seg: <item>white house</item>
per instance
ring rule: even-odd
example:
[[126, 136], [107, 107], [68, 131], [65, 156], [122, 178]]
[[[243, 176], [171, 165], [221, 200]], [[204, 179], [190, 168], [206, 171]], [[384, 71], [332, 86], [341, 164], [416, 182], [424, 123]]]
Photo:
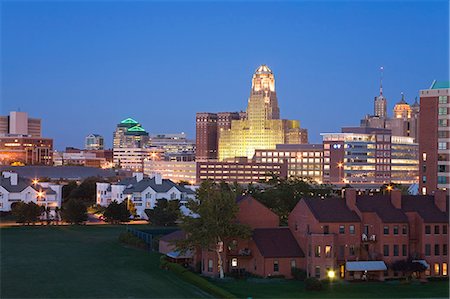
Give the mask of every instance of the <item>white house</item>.
[[162, 179], [161, 175], [157, 174], [153, 177], [144, 177], [144, 173], [134, 173], [132, 178], [126, 178], [116, 184], [102, 183], [97, 183], [97, 204], [101, 206], [107, 206], [113, 201], [120, 203], [126, 200], [130, 200], [135, 206], [137, 215], [141, 218], [148, 219], [144, 209], [153, 209], [155, 206], [158, 199], [179, 200], [181, 204], [185, 204], [190, 199], [195, 199], [195, 192], [193, 188], [183, 186], [179, 185], [168, 179]]
[[5, 211], [3, 212], [11, 211], [11, 206], [16, 202], [22, 201], [26, 203], [33, 202], [41, 206], [50, 207], [53, 211], [56, 207], [61, 208], [62, 188], [63, 186], [46, 182], [39, 182], [36, 180], [32, 180], [21, 177], [16, 173], [8, 171], [3, 171], [0, 177], [0, 211]]

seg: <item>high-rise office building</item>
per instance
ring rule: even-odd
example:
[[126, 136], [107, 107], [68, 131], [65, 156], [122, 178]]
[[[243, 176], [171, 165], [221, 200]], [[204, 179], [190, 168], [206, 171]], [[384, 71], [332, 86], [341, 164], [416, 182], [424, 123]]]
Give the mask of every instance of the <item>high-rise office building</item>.
[[145, 131], [142, 127], [140, 123], [131, 118], [127, 118], [119, 123], [117, 126], [113, 136], [113, 148], [141, 148], [149, 146], [150, 142], [149, 133]]
[[218, 133], [217, 122], [217, 113], [200, 112], [202, 113], [196, 113], [196, 160], [199, 161], [204, 160], [217, 159], [217, 137]]
[[293, 120], [286, 120], [280, 119], [280, 110], [278, 106], [278, 101], [275, 89], [275, 79], [272, 70], [266, 65], [262, 65], [256, 69], [252, 79], [252, 86], [248, 103], [245, 119], [231, 120], [231, 128], [221, 130], [219, 135], [218, 148], [218, 160], [232, 159], [235, 157], [245, 157], [252, 159], [256, 149], [275, 149], [277, 144], [296, 144], [307, 143], [307, 130], [301, 129], [299, 121]]
[[85, 139], [85, 149], [88, 150], [103, 150], [104, 148], [104, 137], [98, 134], [89, 134]]
[[450, 131], [450, 86], [449, 82], [438, 82], [434, 81], [429, 89], [420, 90], [420, 121], [421, 119], [419, 134], [419, 158], [420, 162], [419, 183], [421, 193], [426, 194], [431, 194], [438, 189], [450, 190]]
[[13, 111], [7, 116], [0, 116], [0, 135], [19, 135], [33, 137], [41, 137], [41, 119], [33, 118], [29, 118], [27, 112], [21, 112]]
[[342, 128], [342, 133], [322, 133], [323, 139], [323, 183], [342, 184], [379, 185], [392, 183], [407, 184], [413, 184], [418, 182], [418, 145], [412, 137], [398, 136], [393, 136], [390, 130], [386, 129], [372, 128]]

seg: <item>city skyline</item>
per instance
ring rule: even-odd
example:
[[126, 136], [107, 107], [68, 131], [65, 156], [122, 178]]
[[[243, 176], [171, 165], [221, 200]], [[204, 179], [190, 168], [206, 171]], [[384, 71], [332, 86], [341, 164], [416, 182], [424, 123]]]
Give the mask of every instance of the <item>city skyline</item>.
[[[260, 3], [256, 6], [249, 3], [149, 3], [145, 2], [123, 3], [32, 3], [8, 2], [2, 4], [3, 76], [1, 113], [7, 114], [18, 109], [43, 120], [43, 135], [54, 138], [56, 150], [71, 146], [82, 147], [85, 135], [96, 133], [104, 136], [106, 148], [112, 146], [112, 134], [116, 124], [127, 117], [139, 119], [150, 134], [186, 132], [191, 140], [195, 137], [195, 113], [201, 111], [245, 111], [245, 102], [248, 98], [249, 77], [260, 63], [269, 65], [277, 77], [277, 91], [283, 118], [300, 120], [302, 127], [308, 129], [311, 144], [320, 141], [320, 133], [333, 131], [344, 126], [358, 126], [360, 118], [373, 112], [373, 98], [379, 93], [379, 66], [384, 66], [383, 93], [387, 97], [389, 113], [404, 91], [407, 101], [412, 104], [420, 89], [427, 89], [433, 80], [448, 80], [448, 2], [435, 0], [431, 6], [428, 2], [350, 3]], [[346, 113], [336, 113], [344, 107]]]

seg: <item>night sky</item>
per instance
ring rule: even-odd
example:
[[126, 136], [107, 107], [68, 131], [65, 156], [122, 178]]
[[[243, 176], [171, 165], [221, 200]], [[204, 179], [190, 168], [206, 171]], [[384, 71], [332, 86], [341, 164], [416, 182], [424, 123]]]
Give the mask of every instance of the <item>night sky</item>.
[[420, 90], [428, 88], [434, 79], [449, 80], [449, 6], [447, 1], [405, 1], [285, 2], [281, 3], [269, 2], [169, 2], [138, 1], [134, 2], [106, 1], [45, 2], [3, 1], [1, 5], [1, 114], [6, 115], [12, 110], [26, 111], [33, 117], [43, 118], [43, 136], [54, 138], [56, 150], [68, 146], [82, 147], [87, 133], [98, 133], [105, 136], [107, 145], [111, 146], [112, 133], [117, 123], [128, 117], [138, 120], [150, 134], [184, 132], [195, 139], [195, 112], [245, 111], [249, 94], [252, 74], [259, 64], [267, 64], [274, 71], [279, 104], [282, 118], [297, 119], [309, 130], [310, 142], [321, 142], [320, 132], [339, 131], [342, 126], [358, 125], [361, 118], [373, 110], [373, 99], [379, 88], [379, 67], [384, 66], [384, 93], [388, 100], [389, 114], [403, 91], [410, 103]]

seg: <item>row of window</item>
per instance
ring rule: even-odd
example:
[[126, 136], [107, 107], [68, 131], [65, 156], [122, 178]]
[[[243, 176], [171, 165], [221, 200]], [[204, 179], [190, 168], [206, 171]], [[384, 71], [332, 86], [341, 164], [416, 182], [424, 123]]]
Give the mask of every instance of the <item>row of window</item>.
[[[445, 225], [442, 225], [442, 234], [446, 235], [447, 233], [448, 228], [447, 224], [443, 224]], [[425, 234], [429, 235], [430, 233], [431, 235], [431, 227], [430, 225], [426, 225], [425, 228]], [[440, 234], [440, 225], [435, 225], [434, 228], [434, 234]]]
[[[390, 228], [387, 224], [383, 229], [383, 234], [385, 235], [389, 235], [390, 233]], [[400, 226], [396, 225], [394, 226], [393, 227], [393, 235], [398, 235], [399, 233], [399, 227]], [[402, 233], [402, 235], [406, 235], [408, 230], [406, 225], [403, 225], [401, 229]]]
[[[441, 249], [440, 244], [435, 244], [434, 247], [434, 255], [436, 256], [440, 256], [441, 254], [440, 247]], [[431, 256], [431, 244], [425, 244], [425, 256]], [[443, 256], [447, 256], [448, 254], [448, 244], [442, 244], [442, 254]]]
[[[392, 256], [399, 256], [399, 253], [400, 245], [396, 244], [395, 244], [392, 246], [393, 248]], [[390, 246], [388, 245], [383, 245], [383, 255], [387, 257], [388, 256], [390, 256]], [[404, 245], [401, 245], [401, 253], [403, 257], [404, 257], [408, 256], [407, 245], [403, 244]]]

